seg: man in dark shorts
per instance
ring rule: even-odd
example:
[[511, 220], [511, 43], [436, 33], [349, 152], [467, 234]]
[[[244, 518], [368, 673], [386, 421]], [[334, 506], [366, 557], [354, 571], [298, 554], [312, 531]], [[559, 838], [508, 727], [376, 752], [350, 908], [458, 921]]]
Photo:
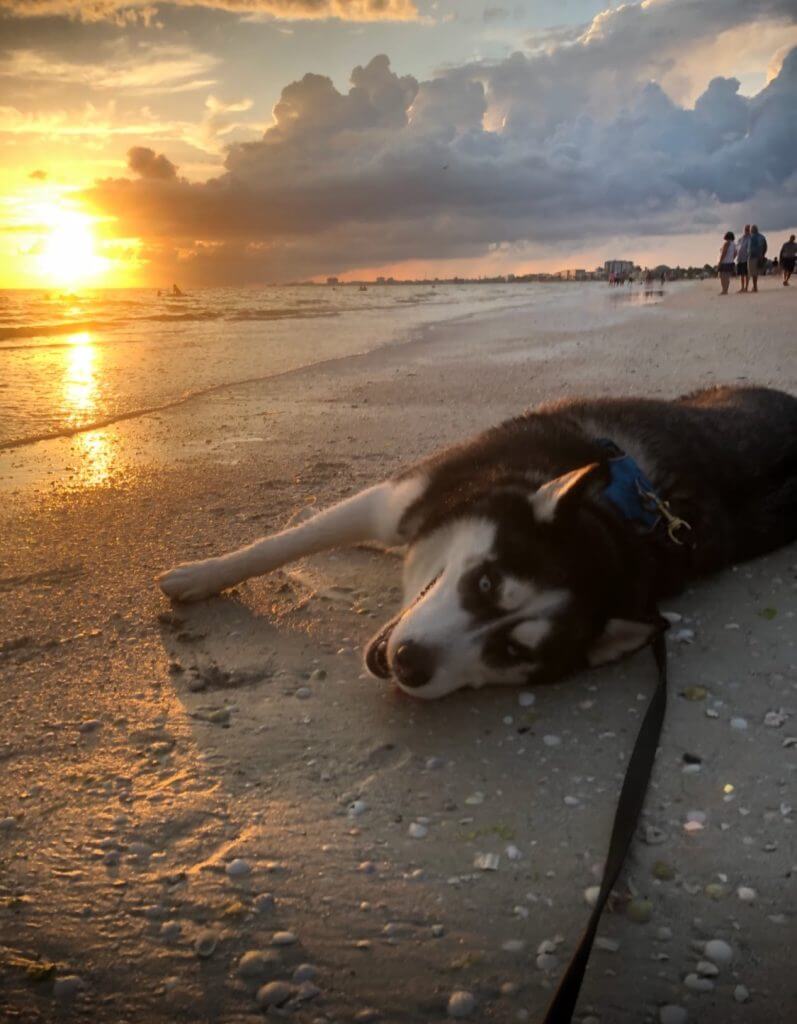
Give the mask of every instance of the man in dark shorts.
[[793, 233], [786, 242], [782, 245], [780, 252], [780, 264], [783, 275], [783, 286], [789, 285], [789, 279], [794, 270], [797, 253], [797, 242]]
[[748, 271], [749, 275], [752, 280], [752, 290], [755, 294], [758, 291], [757, 282], [759, 274], [764, 270], [764, 264], [767, 248], [767, 241], [764, 235], [759, 232], [757, 225], [752, 225], [748, 253]]

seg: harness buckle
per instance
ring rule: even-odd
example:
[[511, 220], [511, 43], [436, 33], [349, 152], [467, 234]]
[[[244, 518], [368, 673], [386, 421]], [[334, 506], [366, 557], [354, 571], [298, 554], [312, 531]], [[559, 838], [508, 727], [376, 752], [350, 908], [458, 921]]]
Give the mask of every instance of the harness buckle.
[[675, 535], [679, 530], [684, 529], [691, 531], [692, 527], [687, 521], [677, 516], [671, 512], [669, 502], [662, 499], [652, 491], [645, 490], [637, 480], [637, 489], [640, 496], [647, 504], [649, 509], [654, 509], [662, 516], [666, 523], [668, 537], [676, 545], [683, 546], [684, 542]]

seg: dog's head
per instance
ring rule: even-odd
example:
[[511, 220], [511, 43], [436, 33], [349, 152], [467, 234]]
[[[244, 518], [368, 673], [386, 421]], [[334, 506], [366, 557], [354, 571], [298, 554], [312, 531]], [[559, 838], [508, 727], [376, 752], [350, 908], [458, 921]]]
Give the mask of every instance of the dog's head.
[[419, 698], [433, 699], [464, 687], [546, 681], [587, 665], [597, 665], [617, 658], [647, 643], [660, 627], [660, 619], [645, 612], [645, 597], [639, 593], [638, 566], [630, 563], [609, 515], [595, 499], [605, 472], [594, 463], [533, 488], [514, 479], [472, 499], [441, 521], [427, 523], [408, 550], [405, 566], [405, 591], [409, 598], [403, 610], [372, 639], [366, 654], [366, 665], [373, 675], [394, 679], [403, 690]]

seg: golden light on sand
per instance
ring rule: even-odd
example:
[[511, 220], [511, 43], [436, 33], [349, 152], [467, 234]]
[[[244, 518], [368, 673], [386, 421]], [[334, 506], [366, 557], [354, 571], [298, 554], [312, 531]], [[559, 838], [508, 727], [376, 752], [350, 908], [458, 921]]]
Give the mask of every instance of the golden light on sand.
[[47, 230], [37, 262], [39, 274], [49, 284], [56, 287], [78, 287], [98, 282], [109, 269], [110, 261], [99, 254], [93, 219], [79, 210], [66, 208], [55, 203], [47, 203], [40, 208], [40, 215]]

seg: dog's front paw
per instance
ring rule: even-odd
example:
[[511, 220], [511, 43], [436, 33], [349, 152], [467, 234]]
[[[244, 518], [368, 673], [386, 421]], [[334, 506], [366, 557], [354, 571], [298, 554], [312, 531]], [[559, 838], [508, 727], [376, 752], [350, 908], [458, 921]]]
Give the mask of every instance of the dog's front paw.
[[198, 601], [217, 594], [231, 584], [220, 559], [209, 559], [202, 561], [183, 564], [158, 576], [157, 581], [164, 594], [172, 600], [187, 602]]

